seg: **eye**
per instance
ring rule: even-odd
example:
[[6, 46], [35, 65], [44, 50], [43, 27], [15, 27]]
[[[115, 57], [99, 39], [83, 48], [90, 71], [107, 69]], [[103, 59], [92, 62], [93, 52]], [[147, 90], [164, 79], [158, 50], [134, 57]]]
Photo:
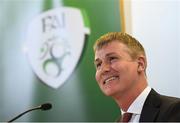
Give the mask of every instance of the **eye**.
[[99, 69], [101, 65], [100, 61], [99, 63], [96, 63], [95, 65], [96, 69]]
[[118, 58], [119, 57], [112, 56], [110, 57], [109, 58], [110, 63], [111, 62], [117, 60]]

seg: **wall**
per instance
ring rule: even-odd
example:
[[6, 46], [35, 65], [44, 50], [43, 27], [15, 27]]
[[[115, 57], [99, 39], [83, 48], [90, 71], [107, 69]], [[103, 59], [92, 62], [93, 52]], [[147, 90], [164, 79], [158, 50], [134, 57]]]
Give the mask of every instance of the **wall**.
[[131, 14], [132, 18], [131, 23], [132, 25], [131, 29], [132, 33], [144, 46], [147, 52], [148, 64], [147, 74], [148, 76], [149, 85], [154, 88], [158, 91], [163, 94], [180, 97], [180, 42], [180, 34], [179, 36], [180, 30], [180, 0], [132, 0], [130, 5], [131, 9]]

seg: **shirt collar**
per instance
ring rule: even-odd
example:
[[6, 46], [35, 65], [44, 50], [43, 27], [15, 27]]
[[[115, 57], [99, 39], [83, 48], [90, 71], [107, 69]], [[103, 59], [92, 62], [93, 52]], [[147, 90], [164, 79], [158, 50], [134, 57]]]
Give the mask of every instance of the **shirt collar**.
[[[148, 85], [143, 91], [142, 93], [141, 91], [141, 93], [133, 102], [128, 109], [127, 112], [135, 114], [141, 114], [142, 109], [145, 101], [147, 97], [151, 90], [151, 89]], [[125, 113], [123, 110], [121, 110], [122, 114]]]

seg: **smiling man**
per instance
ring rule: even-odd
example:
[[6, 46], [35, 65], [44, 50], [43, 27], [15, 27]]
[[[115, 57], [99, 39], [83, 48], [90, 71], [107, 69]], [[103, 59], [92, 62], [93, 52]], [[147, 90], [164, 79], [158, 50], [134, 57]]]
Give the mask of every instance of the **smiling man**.
[[113, 98], [121, 109], [122, 115], [123, 117], [118, 119], [118, 122], [146, 122], [161, 121], [159, 122], [166, 121], [180, 121], [180, 99], [177, 98], [164, 96], [159, 94], [149, 87], [147, 82], [146, 75], [146, 71], [147, 63], [145, 51], [143, 47], [136, 39], [129, 35], [125, 33], [117, 32], [113, 32], [104, 35], [97, 40], [94, 45], [95, 58], [94, 62], [96, 69], [96, 79], [100, 88], [104, 94]]

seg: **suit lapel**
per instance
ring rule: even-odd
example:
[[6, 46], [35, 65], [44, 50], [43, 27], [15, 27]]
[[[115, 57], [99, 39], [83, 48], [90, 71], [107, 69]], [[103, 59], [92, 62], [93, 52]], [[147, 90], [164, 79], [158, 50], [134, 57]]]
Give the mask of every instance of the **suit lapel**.
[[142, 122], [152, 122], [156, 120], [156, 117], [159, 112], [160, 104], [161, 104], [160, 95], [152, 89], [149, 94], [144, 104], [141, 114], [140, 119], [139, 121]]

